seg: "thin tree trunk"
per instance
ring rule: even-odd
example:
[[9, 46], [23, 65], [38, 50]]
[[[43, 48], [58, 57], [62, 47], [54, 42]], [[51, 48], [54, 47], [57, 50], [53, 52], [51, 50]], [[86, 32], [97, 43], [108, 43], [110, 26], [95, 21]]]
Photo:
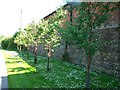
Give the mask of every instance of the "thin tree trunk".
[[20, 52], [22, 57], [23, 56], [21, 50], [22, 49], [20, 44], [19, 49], [19, 54]]
[[72, 16], [73, 8], [72, 4], [70, 4], [70, 21], [72, 25], [72, 18], [73, 14]]
[[47, 67], [47, 71], [50, 71], [51, 69], [51, 64], [50, 66], [51, 62], [50, 64], [51, 53], [51, 49], [49, 45], [48, 48], [48, 58]]
[[[91, 58], [91, 54], [90, 50], [91, 46], [89, 46], [88, 61], [87, 65], [87, 69], [86, 80], [86, 88], [89, 90], [90, 86], [90, 70]], [[91, 43], [92, 39], [91, 37], [92, 31], [90, 30], [89, 38], [88, 39], [89, 43]]]
[[67, 53], [68, 44], [66, 40], [65, 49], [65, 56]]
[[65, 43], [65, 47], [64, 52], [63, 59], [65, 62], [68, 58], [67, 50], [68, 46], [67, 41]]
[[[89, 48], [88, 52], [89, 50], [88, 57], [87, 69], [86, 82], [86, 88], [89, 90], [90, 86], [90, 71], [91, 57], [91, 49], [90, 51], [91, 48], [90, 43], [91, 45], [92, 37], [91, 39], [92, 31], [92, 26], [91, 21], [92, 23], [91, 18], [89, 18], [89, 22], [90, 30], [88, 39], [89, 45], [88, 50]], [[90, 8], [88, 8], [88, 16], [90, 13]], [[89, 4], [88, 3], [88, 5], [89, 5]]]
[[19, 47], [19, 54], [21, 51], [21, 44]]
[[27, 46], [27, 59], [29, 59], [29, 46]]
[[35, 45], [34, 50], [34, 64], [37, 64], [37, 54], [36, 56], [37, 52], [37, 45]]
[[88, 57], [88, 61], [87, 68], [86, 81], [86, 88], [89, 90], [90, 86], [90, 69], [91, 57], [89, 53]]
[[19, 54], [19, 46], [17, 44], [17, 48]]
[[[65, 47], [63, 59], [65, 61], [69, 59], [68, 56], [67, 50], [68, 48], [68, 40], [67, 42], [68, 38], [65, 42]], [[72, 16], [73, 12], [72, 14], [73, 8], [72, 4], [70, 4], [70, 21], [72, 26]]]

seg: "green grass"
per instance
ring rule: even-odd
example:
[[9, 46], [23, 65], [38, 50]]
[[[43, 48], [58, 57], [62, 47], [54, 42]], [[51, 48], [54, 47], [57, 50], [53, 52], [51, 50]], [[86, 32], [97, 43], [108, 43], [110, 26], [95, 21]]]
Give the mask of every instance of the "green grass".
[[[51, 60], [51, 62], [52, 70], [48, 72], [47, 71], [46, 69], [47, 59], [42, 57], [38, 57], [38, 64], [34, 64], [33, 61], [34, 58], [32, 54], [30, 55], [30, 59], [26, 59], [26, 56], [25, 52], [23, 57], [20, 53], [19, 56], [12, 56], [13, 51], [7, 51], [3, 50], [4, 55], [5, 55], [7, 67], [8, 73], [8, 80], [9, 88], [51, 88], [85, 88], [85, 68], [81, 67], [77, 65], [72, 64], [59, 60]], [[106, 74], [95, 72], [91, 72], [91, 87], [94, 88], [118, 88], [120, 83], [119, 84], [119, 80], [113, 76]]]

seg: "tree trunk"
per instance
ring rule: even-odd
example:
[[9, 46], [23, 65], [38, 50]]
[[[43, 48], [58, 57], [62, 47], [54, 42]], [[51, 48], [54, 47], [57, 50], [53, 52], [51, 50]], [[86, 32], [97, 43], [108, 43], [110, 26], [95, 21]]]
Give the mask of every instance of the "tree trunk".
[[90, 53], [88, 56], [88, 62], [87, 67], [86, 80], [86, 88], [89, 90], [90, 86], [90, 70], [89, 72], [90, 68], [91, 58]]
[[[88, 59], [87, 68], [86, 81], [86, 88], [89, 90], [90, 86], [90, 70], [91, 58], [91, 50], [90, 52], [91, 46], [89, 44], [89, 48]], [[89, 42], [90, 44], [92, 40], [91, 35], [92, 33], [90, 29], [89, 39], [88, 37], [88, 39]]]
[[65, 46], [63, 58], [64, 61], [67, 61], [68, 57], [68, 53], [67, 52], [68, 44], [66, 40]]
[[29, 59], [29, 46], [27, 46], [27, 59]]
[[47, 67], [47, 71], [50, 71], [51, 69], [51, 64], [50, 66], [51, 62], [50, 64], [51, 53], [51, 49], [48, 45], [48, 58]]
[[[65, 42], [65, 48], [63, 58], [64, 62], [65, 61], [69, 60], [67, 49], [68, 49], [68, 40], [67, 42], [68, 38]], [[71, 3], [70, 6], [70, 20], [72, 26], [72, 15], [73, 7]]]
[[21, 44], [20, 46], [20, 49], [19, 49], [21, 53]]
[[23, 56], [22, 51], [22, 46], [20, 44], [19, 49], [19, 54], [20, 52], [22, 57]]
[[90, 46], [92, 39], [91, 37], [92, 33], [92, 27], [90, 23], [90, 25], [91, 29], [90, 29], [88, 41], [89, 43], [88, 50], [89, 48], [88, 52], [89, 50], [88, 57], [87, 69], [86, 82], [86, 88], [89, 90], [90, 86], [90, 70], [91, 58], [91, 49], [90, 51], [91, 47], [91, 44]]
[[72, 4], [70, 4], [70, 21], [72, 25], [72, 18], [73, 14], [72, 16], [73, 8]]
[[17, 44], [17, 48], [19, 54], [19, 46]]
[[37, 52], [37, 45], [35, 45], [34, 50], [34, 64], [37, 64], [37, 54], [36, 56]]

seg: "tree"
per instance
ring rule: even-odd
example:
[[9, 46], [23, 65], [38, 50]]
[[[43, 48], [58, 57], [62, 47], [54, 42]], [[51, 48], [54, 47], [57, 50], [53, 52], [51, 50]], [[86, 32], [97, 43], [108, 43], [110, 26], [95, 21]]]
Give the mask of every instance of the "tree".
[[[66, 21], [63, 23], [63, 25], [60, 30], [59, 29], [62, 39], [65, 42], [65, 49], [64, 49], [63, 59], [65, 61], [65, 60], [68, 60], [68, 53], [67, 53], [68, 46], [70, 43], [69, 43], [70, 40], [69, 40], [69, 35], [70, 33], [69, 33], [70, 31], [69, 30], [71, 30], [71, 25], [68, 24], [72, 24], [72, 11], [73, 11], [73, 7], [72, 4], [69, 4], [70, 5], [70, 8], [67, 8], [67, 13], [70, 13], [70, 22], [66, 16], [65, 19]], [[71, 22], [71, 23], [70, 23]]]
[[18, 44], [17, 45], [17, 48], [18, 52], [21, 52], [22, 47], [24, 44], [24, 32], [20, 30], [20, 31], [15, 33], [13, 37], [14, 37], [14, 43]]
[[74, 26], [72, 26], [73, 20], [74, 19], [73, 16], [73, 11], [78, 3], [76, 2], [68, 2], [68, 6], [66, 8], [67, 13], [65, 13], [69, 15], [69, 19], [65, 14], [66, 18], [65, 16], [65, 21], [63, 22], [63, 26], [59, 29], [61, 30], [59, 30], [63, 41], [65, 42], [65, 47], [63, 56], [63, 60], [69, 60], [68, 51], [67, 53], [68, 45], [72, 44], [71, 35], [72, 37], [71, 32], [71, 31]]
[[16, 50], [16, 44], [14, 42], [14, 37], [13, 36], [9, 36], [9, 37], [4, 38], [1, 42], [2, 49], [15, 50]]
[[42, 43], [41, 35], [42, 37], [41, 32], [42, 34], [42, 26], [41, 28], [42, 21], [41, 21], [37, 24], [34, 22], [30, 23], [26, 29], [25, 29], [28, 36], [26, 37], [30, 39], [27, 41], [29, 41], [27, 45], [29, 44], [32, 45], [33, 43], [34, 47], [34, 62], [36, 65], [37, 61], [37, 47], [39, 43]]
[[47, 48], [48, 55], [46, 56], [48, 56], [47, 71], [50, 71], [51, 69], [50, 60], [52, 53], [52, 52], [54, 49], [56, 47], [61, 44], [60, 43], [61, 38], [58, 31], [59, 28], [61, 23], [63, 22], [63, 18], [65, 15], [65, 11], [61, 8], [57, 10], [55, 14], [51, 17], [50, 16], [49, 20], [44, 21], [43, 28], [44, 31], [43, 31], [42, 35], [45, 47], [46, 50]]
[[103, 42], [102, 44], [100, 38], [96, 39], [96, 37], [94, 31], [96, 28], [97, 27], [98, 27], [107, 20], [110, 16], [110, 12], [111, 12], [115, 9], [116, 5], [113, 3], [108, 3], [110, 2], [104, 3], [99, 2], [101, 3], [96, 2], [98, 3], [93, 2], [95, 3], [90, 2], [84, 3], [86, 2], [83, 2], [77, 6], [76, 9], [77, 13], [77, 17], [76, 17], [74, 25], [70, 26], [73, 27], [72, 30], [68, 30], [71, 31], [68, 33], [71, 33], [69, 38], [71, 38], [71, 41], [72, 39], [74, 45], [75, 45], [79, 48], [84, 48], [88, 61], [87, 66], [86, 83], [86, 87], [89, 88], [90, 84], [89, 85], [90, 81], [90, 67], [91, 61], [93, 56], [96, 52], [97, 51], [105, 44]]
[[31, 44], [32, 46], [32, 42], [30, 34], [28, 33], [26, 29], [28, 28], [24, 29], [22, 36], [23, 34], [23, 40], [22, 38], [23, 44], [23, 45], [26, 49], [27, 47], [27, 59], [29, 59], [29, 48]]
[[72, 42], [71, 38], [72, 40], [71, 35], [72, 37], [71, 33], [73, 33], [71, 31], [73, 27], [72, 25], [72, 21], [71, 23], [66, 17], [66, 21], [62, 24], [64, 24], [64, 27], [61, 27], [59, 30], [62, 40], [65, 42], [65, 47], [63, 57], [64, 62], [65, 61], [69, 60], [68, 51], [67, 53], [68, 45], [72, 44]]
[[[21, 30], [23, 31], [16, 32], [13, 37], [14, 37], [14, 41], [17, 45], [17, 48], [19, 52], [26, 47], [29, 52], [29, 46], [33, 43], [30, 42], [32, 42], [30, 37], [29, 32], [28, 34], [25, 30]], [[27, 54], [27, 59], [29, 59], [29, 53], [28, 51]]]

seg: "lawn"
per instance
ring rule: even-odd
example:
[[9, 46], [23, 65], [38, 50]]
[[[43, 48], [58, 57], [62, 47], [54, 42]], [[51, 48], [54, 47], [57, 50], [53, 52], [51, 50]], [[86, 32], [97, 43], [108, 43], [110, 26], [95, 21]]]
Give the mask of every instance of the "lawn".
[[[71, 64], [63, 61], [61, 60], [51, 60], [51, 62], [52, 70], [48, 72], [47, 71], [46, 69], [47, 59], [43, 57], [38, 56], [38, 63], [36, 64], [33, 63], [34, 58], [32, 54], [30, 54], [30, 59], [26, 59], [26, 55], [24, 52], [24, 56], [20, 55], [23, 53], [21, 53], [18, 55], [13, 55], [14, 51], [8, 51], [2, 50], [3, 54], [4, 53], [6, 60], [7, 67], [8, 73], [8, 80], [9, 88], [85, 88], [85, 68], [78, 65]], [[91, 88], [118, 88], [120, 83], [118, 79], [116, 77], [103, 73], [92, 71], [91, 74], [91, 85], [90, 83]]]

